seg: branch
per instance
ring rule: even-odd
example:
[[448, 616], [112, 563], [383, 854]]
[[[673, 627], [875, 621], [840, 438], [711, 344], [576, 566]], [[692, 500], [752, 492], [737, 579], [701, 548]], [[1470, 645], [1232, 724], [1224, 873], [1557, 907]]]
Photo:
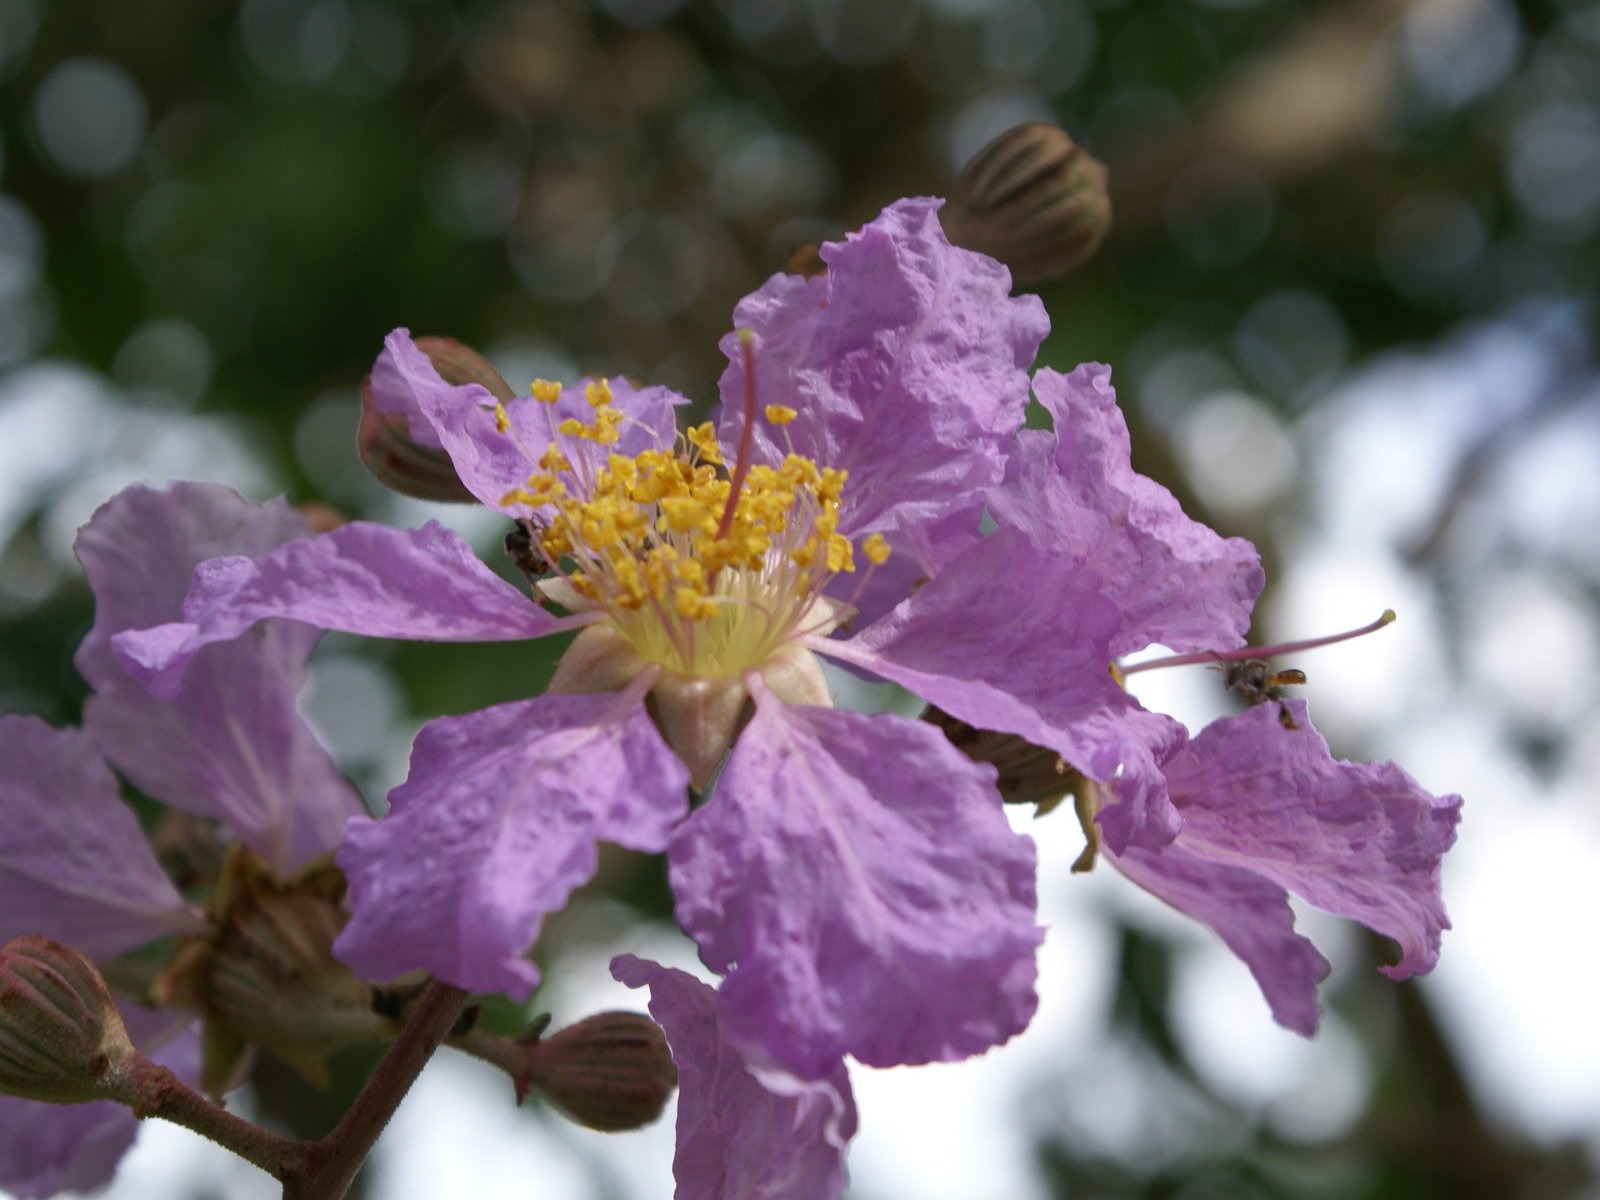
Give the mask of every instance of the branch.
[[321, 1141], [305, 1146], [304, 1155], [279, 1177], [284, 1184], [283, 1200], [341, 1200], [379, 1136], [424, 1066], [452, 1031], [467, 1006], [469, 993], [437, 981], [430, 981], [408, 1023], [337, 1126]]

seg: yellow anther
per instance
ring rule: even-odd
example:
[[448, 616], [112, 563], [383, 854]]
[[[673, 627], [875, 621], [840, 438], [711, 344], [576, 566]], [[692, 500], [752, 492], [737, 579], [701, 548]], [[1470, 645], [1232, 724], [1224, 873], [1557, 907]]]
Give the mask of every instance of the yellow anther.
[[721, 465], [724, 461], [714, 428], [710, 421], [686, 430], [685, 438], [698, 453], [699, 460], [704, 463]]
[[687, 619], [698, 619], [714, 616], [717, 611], [717, 605], [694, 588], [685, 586], [676, 589], [674, 597], [675, 608], [679, 615]]
[[872, 533], [864, 541], [862, 545], [862, 552], [873, 565], [881, 565], [887, 561], [891, 554], [891, 547], [881, 533]]
[[798, 415], [797, 410], [791, 407], [774, 404], [765, 405], [765, 414], [768, 421], [775, 425], [783, 426], [793, 421]]
[[834, 573], [854, 572], [853, 547], [848, 539], [836, 534], [828, 537], [827, 548], [827, 568]]
[[702, 529], [715, 532], [715, 521], [710, 506], [700, 499], [686, 496], [664, 496], [657, 502], [668, 529], [681, 533], [687, 533]]
[[581, 437], [590, 431], [588, 427], [575, 418], [568, 417], [558, 424], [558, 431], [564, 435]]
[[613, 393], [608, 381], [601, 379], [588, 382], [585, 388], [585, 398], [589, 405], [596, 409], [604, 409], [613, 402]]
[[494, 413], [497, 432], [502, 435], [508, 433], [511, 424], [510, 419], [503, 403], [497, 400], [495, 404]]
[[531, 383], [530, 391], [534, 399], [541, 403], [554, 404], [560, 397], [563, 387], [560, 383], [542, 379], [536, 379]]

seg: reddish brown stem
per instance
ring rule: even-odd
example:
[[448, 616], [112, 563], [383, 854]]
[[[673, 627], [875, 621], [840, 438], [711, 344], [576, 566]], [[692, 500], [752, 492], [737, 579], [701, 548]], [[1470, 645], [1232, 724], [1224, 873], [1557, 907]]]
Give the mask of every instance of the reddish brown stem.
[[468, 992], [433, 980], [427, 987], [406, 1026], [336, 1127], [320, 1141], [306, 1147], [304, 1157], [282, 1178], [284, 1200], [341, 1200], [381, 1133], [429, 1059], [449, 1035], [468, 1004]]
[[273, 1133], [222, 1108], [179, 1080], [169, 1069], [143, 1059], [131, 1071], [117, 1100], [129, 1106], [139, 1118], [157, 1117], [201, 1134], [280, 1180], [296, 1170], [310, 1145]]

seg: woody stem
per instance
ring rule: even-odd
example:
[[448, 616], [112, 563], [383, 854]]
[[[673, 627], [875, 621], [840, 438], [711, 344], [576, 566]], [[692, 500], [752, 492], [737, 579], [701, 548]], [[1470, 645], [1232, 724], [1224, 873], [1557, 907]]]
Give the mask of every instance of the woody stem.
[[341, 1200], [377, 1139], [429, 1059], [451, 1033], [468, 1004], [469, 993], [436, 980], [429, 983], [408, 1022], [338, 1125], [324, 1138], [307, 1146], [302, 1159], [282, 1176], [284, 1200]]

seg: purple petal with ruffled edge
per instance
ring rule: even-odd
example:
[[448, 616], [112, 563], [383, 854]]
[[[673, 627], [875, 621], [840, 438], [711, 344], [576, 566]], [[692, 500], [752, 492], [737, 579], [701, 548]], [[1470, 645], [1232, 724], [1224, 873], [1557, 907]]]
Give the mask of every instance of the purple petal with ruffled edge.
[[536, 638], [584, 623], [585, 617], [556, 619], [478, 560], [466, 540], [435, 522], [408, 531], [357, 521], [319, 536], [287, 543], [258, 558], [231, 557], [211, 559], [197, 567], [180, 622], [114, 635], [111, 646], [128, 670], [164, 700], [177, 697], [187, 662], [204, 646], [236, 638], [259, 621], [286, 617], [320, 628], [377, 637], [441, 641], [491, 641]]
[[1121, 609], [1122, 621], [1110, 647], [1116, 657], [1158, 642], [1178, 651], [1225, 649], [1242, 644], [1264, 576], [1256, 549], [1244, 539], [1220, 537], [1208, 527], [1185, 516], [1176, 499], [1163, 486], [1131, 469], [1129, 434], [1104, 365], [1084, 364], [1068, 375], [1041, 369], [1034, 378], [1034, 393], [1053, 415], [1056, 432], [1021, 431], [1014, 446], [1004, 483], [989, 495], [990, 509], [999, 525], [1024, 529], [1042, 548], [1078, 560], [1103, 577], [1103, 591]]
[[1329, 974], [1329, 963], [1308, 940], [1294, 931], [1295, 918], [1284, 889], [1246, 869], [1202, 860], [1183, 851], [1181, 841], [1157, 853], [1131, 846], [1123, 856], [1108, 851], [1106, 857], [1128, 878], [1170, 905], [1213, 929], [1254, 975], [1278, 1023], [1306, 1037], [1315, 1032], [1319, 1017], [1315, 988]]
[[319, 633], [304, 625], [279, 621], [265, 622], [254, 637], [203, 649], [187, 671], [183, 695], [171, 704], [157, 700], [114, 659], [108, 642], [115, 633], [177, 620], [191, 574], [201, 561], [222, 554], [261, 554], [310, 532], [302, 518], [281, 501], [255, 507], [225, 487], [180, 483], [164, 491], [132, 486], [103, 506], [80, 532], [75, 548], [96, 596], [96, 622], [77, 653], [77, 666], [97, 691], [85, 707], [84, 726], [110, 760], [143, 791], [187, 812], [220, 819], [282, 876], [337, 846], [346, 818], [362, 811], [359, 800], [297, 710], [296, 702], [305, 680], [305, 663]]
[[335, 943], [334, 953], [363, 977], [380, 981], [419, 968], [459, 987], [525, 999], [539, 982], [538, 970], [524, 958], [546, 914], [561, 909], [571, 891], [593, 876], [599, 840], [647, 852], [664, 850], [671, 827], [687, 812], [688, 773], [651, 724], [638, 689], [620, 693], [545, 696], [430, 722], [416, 736], [408, 779], [390, 794], [391, 812], [381, 820], [353, 819], [336, 859], [348, 878], [352, 919]]
[[[195, 567], [204, 560], [223, 555], [261, 556], [284, 543], [311, 535], [307, 521], [281, 498], [257, 506], [229, 488], [212, 484], [179, 482], [162, 490], [134, 484], [103, 504], [78, 532], [74, 548], [95, 596], [95, 620], [76, 652], [74, 664], [94, 687], [126, 677], [109, 644], [113, 635], [123, 630], [146, 628], [177, 620]], [[308, 654], [316, 636], [312, 631], [283, 627], [284, 653]]]
[[750, 1062], [738, 1044], [729, 1040], [718, 1018], [716, 991], [690, 974], [625, 954], [612, 960], [612, 976], [630, 987], [650, 987], [650, 1012], [663, 1028], [679, 1072], [675, 1200], [833, 1200], [846, 1185], [845, 1150], [857, 1127], [857, 1114], [845, 1066], [838, 1060], [815, 1079], [803, 1079]]
[[[779, 431], [760, 419], [754, 434], [755, 459], [776, 465], [789, 450], [850, 473], [841, 504], [839, 532], [852, 537], [871, 530], [907, 529], [965, 507], [1003, 475], [1005, 449], [1021, 420], [1028, 398], [1027, 369], [1049, 326], [1036, 296], [1010, 297], [1010, 274], [995, 260], [949, 245], [938, 222], [939, 201], [924, 198], [899, 201], [846, 241], [821, 247], [828, 274], [808, 279], [778, 274], [737, 306], [735, 328], [754, 332], [758, 402], [793, 407], [800, 416]], [[721, 377], [720, 439], [731, 461], [743, 426], [744, 371], [737, 332], [722, 340], [730, 365]]]
[[668, 852], [679, 922], [698, 942], [708, 967], [730, 973], [721, 990], [722, 1016], [737, 1039], [763, 1046], [778, 1063], [810, 1078], [820, 1077], [845, 1053], [876, 1066], [957, 1060], [983, 1051], [1025, 1029], [1035, 1007], [1034, 849], [1031, 841], [1009, 829], [994, 789], [994, 769], [967, 761], [933, 726], [897, 717], [784, 705], [750, 675], [756, 714], [740, 736], [711, 798], [681, 826]]
[[1040, 552], [1021, 530], [997, 530], [968, 549], [885, 618], [847, 641], [807, 640], [813, 650], [898, 683], [965, 722], [983, 729], [1012, 733], [1053, 750], [1087, 776], [1103, 783], [1121, 777], [1120, 801], [1102, 813], [1102, 831], [1117, 850], [1136, 842], [1156, 850], [1174, 837], [1182, 821], [1169, 802], [1158, 762], [1183, 741], [1181, 724], [1143, 709], [1111, 679], [1109, 644], [1121, 618], [1118, 609], [1097, 590], [1099, 578], [1073, 561]]
[[1442, 930], [1450, 928], [1440, 893], [1440, 858], [1454, 842], [1461, 801], [1459, 796], [1434, 797], [1393, 763], [1359, 764], [1333, 759], [1323, 738], [1311, 727], [1304, 702], [1285, 703], [1299, 729], [1283, 728], [1276, 703], [1259, 705], [1238, 716], [1214, 722], [1165, 764], [1170, 792], [1185, 817], [1179, 846], [1195, 857], [1248, 870], [1327, 911], [1357, 921], [1399, 942], [1401, 960], [1381, 970], [1395, 980], [1432, 969], [1437, 960]]
[[111, 958], [156, 939], [203, 928], [162, 871], [131, 810], [121, 800], [116, 781], [89, 737], [80, 730], [55, 728], [32, 716], [0, 717], [0, 843], [0, 943], [22, 934], [40, 934], [68, 943], [93, 958]]
[[431, 434], [430, 443], [447, 451], [463, 484], [483, 503], [515, 516], [531, 516], [535, 510], [526, 504], [500, 504], [507, 493], [525, 486], [529, 474], [540, 469], [539, 458], [554, 439], [577, 470], [596, 473], [613, 453], [631, 457], [651, 448], [672, 448], [676, 436], [675, 407], [688, 401], [666, 387], [637, 388], [621, 377], [609, 380], [615, 407], [627, 415], [617, 442], [604, 445], [554, 434], [561, 421], [570, 417], [587, 424], [595, 419], [582, 382], [564, 388], [559, 400], [549, 406], [524, 395], [504, 405], [511, 426], [505, 434], [496, 428], [495, 399], [481, 384], [453, 386], [444, 381], [404, 328], [390, 333], [372, 373], [374, 399], [382, 410], [407, 414], [413, 427], [425, 422]]

